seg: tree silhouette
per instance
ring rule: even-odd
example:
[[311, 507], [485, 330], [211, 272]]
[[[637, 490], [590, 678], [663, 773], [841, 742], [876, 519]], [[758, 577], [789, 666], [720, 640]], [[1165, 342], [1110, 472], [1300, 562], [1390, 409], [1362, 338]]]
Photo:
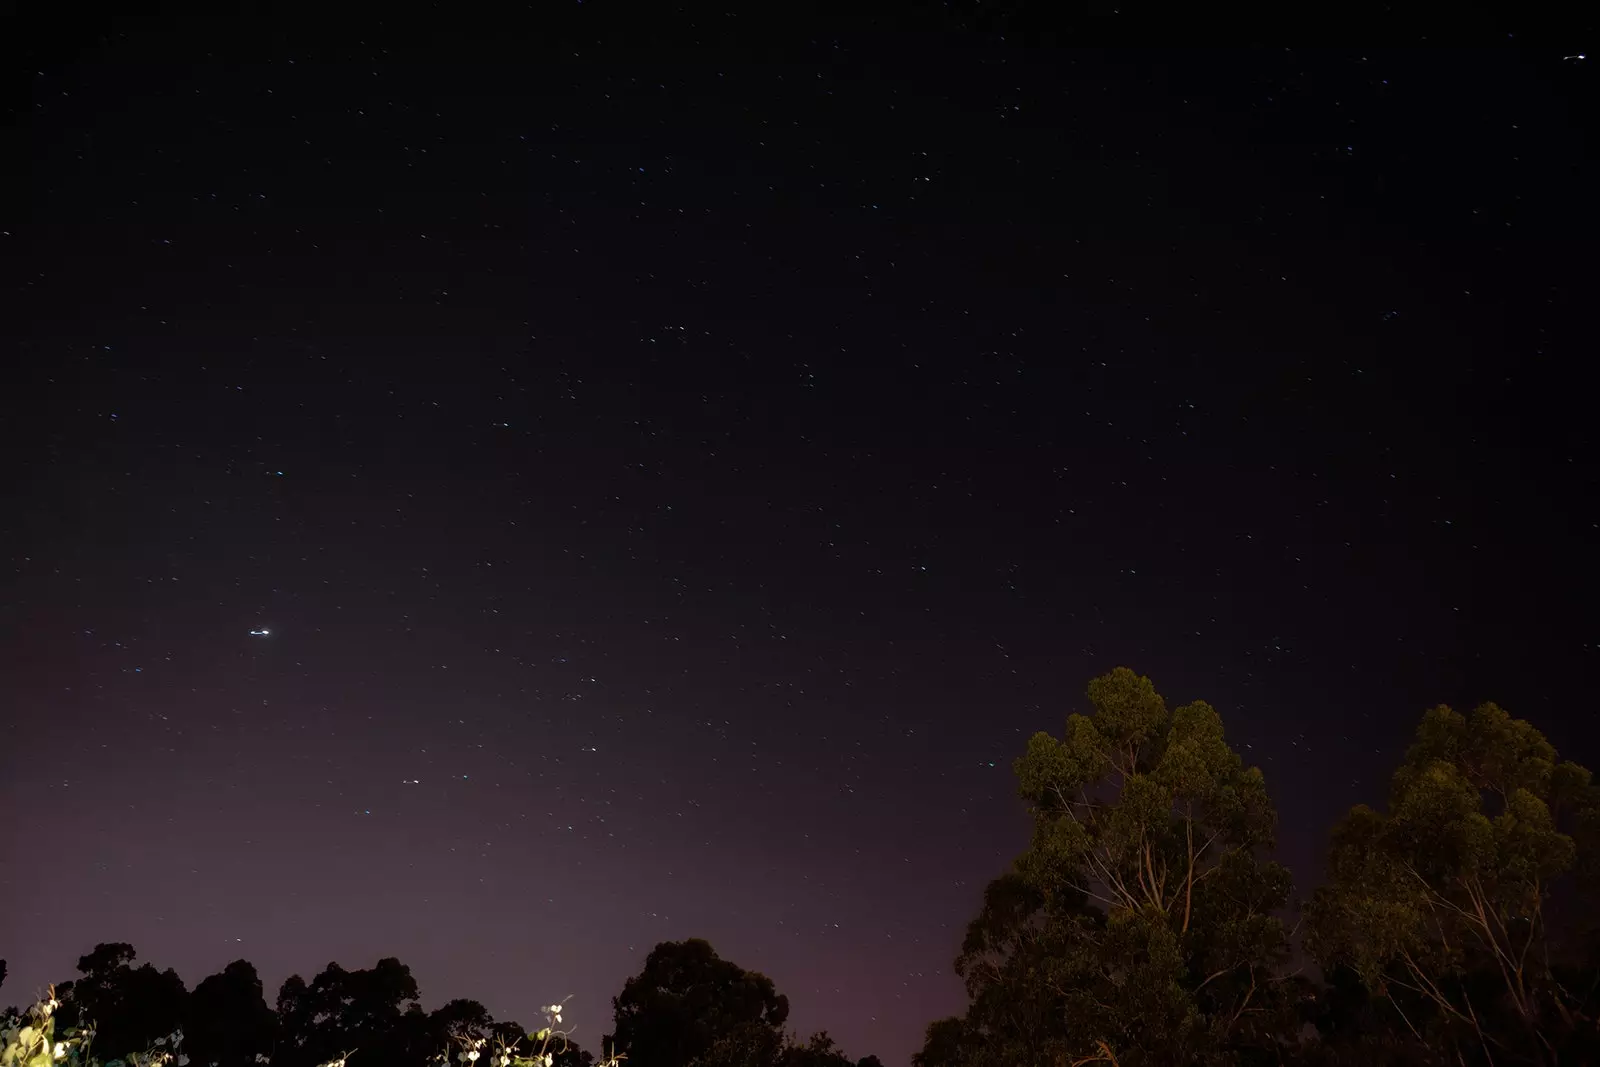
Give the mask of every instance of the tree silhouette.
[[772, 980], [719, 957], [709, 943], [699, 938], [659, 944], [651, 951], [640, 974], [629, 979], [614, 1002], [615, 1032], [608, 1040], [605, 1051], [623, 1053], [639, 1067], [684, 1067], [711, 1050], [719, 1039], [737, 1033], [752, 1046], [764, 1040], [763, 1029], [777, 1035], [780, 1043], [789, 1008], [787, 999], [776, 992]]
[[137, 953], [128, 943], [101, 943], [76, 963], [82, 977], [57, 987], [63, 1006], [61, 1021], [64, 1027], [92, 1021], [96, 1030], [94, 1049], [101, 1059], [122, 1058], [133, 1052], [144, 1052], [160, 1039], [180, 1028], [184, 1018], [188, 993], [180, 977], [172, 970], [158, 971], [148, 963], [133, 968]]
[[420, 1013], [418, 985], [407, 967], [393, 957], [381, 959], [368, 970], [348, 971], [331, 962], [309, 985], [297, 975], [289, 977], [280, 989], [277, 1004], [281, 1037], [272, 1062], [283, 1067], [311, 1067], [337, 1058], [356, 1047], [367, 1051], [367, 1059], [391, 1061], [405, 1056], [415, 1032], [409, 1017]]
[[777, 1067], [787, 1049], [783, 1032], [763, 1022], [747, 1022], [717, 1036], [710, 1047], [692, 1060], [694, 1067]]
[[1008, 873], [988, 886], [982, 911], [970, 926], [957, 965], [972, 1001], [965, 1018], [933, 1024], [918, 1065], [1107, 1062], [1121, 1065], [1279, 1062], [1284, 1035], [1295, 1031], [1294, 1005], [1276, 970], [1286, 957], [1286, 931], [1273, 913], [1285, 904], [1290, 886], [1287, 870], [1260, 857], [1272, 844], [1275, 817], [1260, 770], [1246, 769], [1224, 739], [1220, 716], [1202, 701], [1169, 710], [1148, 679], [1120, 667], [1087, 687], [1094, 715], [1069, 715], [1063, 738], [1037, 733], [1014, 767], [1034, 819], [1033, 841]]
[[[127, 943], [101, 943], [77, 962], [81, 977], [56, 985], [61, 1004], [53, 1019], [63, 1033], [88, 1023], [94, 1026], [93, 1058], [100, 1063], [146, 1052], [180, 1028], [185, 1032], [184, 1058], [195, 1063], [220, 1067], [252, 1067], [263, 1054], [280, 1067], [314, 1067], [359, 1048], [362, 1062], [390, 1067], [421, 1067], [436, 1062], [455, 1036], [474, 1035], [502, 1039], [524, 1056], [533, 1052], [525, 1029], [515, 1022], [496, 1021], [478, 1001], [455, 999], [429, 1014], [420, 1008], [416, 983], [406, 966], [389, 957], [368, 970], [348, 971], [332, 962], [310, 983], [295, 975], [282, 983], [275, 1010], [266, 1006], [260, 977], [250, 962], [240, 959], [199, 983], [191, 995], [173, 970], [158, 971], [149, 964], [134, 966], [137, 952]], [[551, 1045], [552, 1067], [592, 1067], [593, 1056], [573, 1042], [557, 1041]]]
[[779, 1067], [882, 1067], [876, 1056], [869, 1056], [858, 1062], [845, 1055], [826, 1031], [818, 1031], [804, 1044], [790, 1043], [780, 1056], [778, 1062]]
[[474, 1000], [457, 998], [448, 1002], [430, 1014], [430, 1021], [444, 1036], [455, 1035], [486, 1036], [493, 1025], [493, 1018], [483, 1004]]
[[952, 1017], [935, 1021], [928, 1026], [923, 1048], [912, 1057], [913, 1067], [960, 1067], [979, 1058], [982, 1053], [980, 1047], [980, 1036], [974, 1027], [968, 1025], [965, 1019]]
[[[458, 998], [449, 1001], [434, 1011], [423, 1016], [419, 1012], [405, 1019], [410, 1031], [406, 1043], [412, 1062], [422, 1063], [464, 1039], [487, 1038], [508, 1033], [504, 1026], [497, 1030], [495, 1022], [485, 1006], [474, 1000]], [[519, 1039], [526, 1035], [520, 1028], [512, 1037]]]
[[197, 1063], [229, 1067], [253, 1064], [257, 1054], [271, 1053], [276, 1035], [277, 1018], [265, 1001], [262, 983], [253, 965], [242, 959], [230, 963], [223, 971], [202, 980], [190, 994], [185, 1024], [185, 1052]]
[[[272, 1061], [275, 1067], [315, 1067], [355, 1050], [352, 1064], [381, 1064], [387, 1067], [420, 1067], [437, 1062], [440, 1053], [448, 1053], [453, 1064], [463, 1038], [485, 1038], [495, 1047], [498, 1038], [524, 1056], [534, 1052], [526, 1030], [514, 1021], [496, 1021], [483, 1004], [471, 999], [454, 998], [432, 1012], [425, 1012], [418, 1003], [419, 989], [407, 966], [387, 957], [368, 970], [349, 971], [332, 962], [310, 983], [293, 975], [280, 988], [276, 1015], [279, 1037]], [[574, 1042], [557, 1040], [549, 1047], [553, 1067], [590, 1067], [594, 1057]], [[480, 1064], [490, 1060], [480, 1055]]]
[[788, 999], [777, 993], [770, 978], [720, 958], [705, 940], [693, 939], [681, 942], [662, 942], [652, 950], [641, 973], [627, 981], [622, 994], [614, 999], [618, 1033], [605, 1037], [605, 1052], [623, 1054], [634, 1067], [882, 1067], [875, 1056], [856, 1061], [846, 1056], [824, 1030], [801, 1044], [782, 1029], [788, 1013]]

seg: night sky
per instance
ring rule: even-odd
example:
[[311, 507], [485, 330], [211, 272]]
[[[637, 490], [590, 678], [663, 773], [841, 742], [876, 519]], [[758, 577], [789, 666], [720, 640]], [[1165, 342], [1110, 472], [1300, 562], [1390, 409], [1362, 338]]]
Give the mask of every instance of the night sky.
[[458, 995], [525, 1022], [566, 993], [586, 1047], [610, 1027], [610, 999], [657, 941], [695, 936], [776, 981], [802, 1034], [825, 1026], [851, 1054], [904, 1065], [930, 1020], [963, 1008], [951, 964], [984, 887], [1026, 842], [1010, 766], [1032, 731], [1059, 730], [1092, 675], [1128, 664], [1174, 701], [1210, 700], [1245, 758], [1261, 764], [1281, 814], [1280, 850], [1309, 896], [1332, 820], [1353, 802], [1377, 802], [1423, 707], [1497, 700], [1583, 763], [1600, 761], [1590, 681], [1600, 662], [1595, 410], [1596, 82], [1591, 40], [1523, 39], [1513, 26], [1456, 44], [1399, 36], [1362, 51], [1116, 49], [1102, 24], [1050, 28], [961, 4], [826, 25], [722, 15], [641, 22], [634, 8], [587, 2], [464, 31], [127, 21], [34, 35], [8, 102], [27, 188], [6, 206], [0, 608], [0, 955], [11, 961], [5, 1003], [64, 979], [95, 942], [124, 940], [190, 984], [244, 956], [267, 982], [395, 955], [412, 968], [429, 1009]]

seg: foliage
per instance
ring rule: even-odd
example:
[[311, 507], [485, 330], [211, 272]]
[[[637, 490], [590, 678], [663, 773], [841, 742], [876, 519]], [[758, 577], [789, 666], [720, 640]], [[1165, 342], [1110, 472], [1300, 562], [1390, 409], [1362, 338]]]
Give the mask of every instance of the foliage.
[[[694, 1067], [773, 1067], [780, 1062], [786, 1049], [784, 1034], [780, 1029], [759, 1022], [743, 1024], [716, 1036], [710, 1047], [690, 1061]], [[647, 1062], [641, 1057], [638, 1062]]]
[[87, 1049], [95, 1034], [87, 1027], [61, 1027], [59, 1037], [57, 1030], [57, 1012], [61, 1005], [53, 986], [47, 996], [36, 1004], [26, 1014], [10, 1013], [0, 1020], [0, 1067], [49, 1067], [60, 1064], [76, 1067], [87, 1062]]
[[[454, 1014], [461, 1016], [463, 1007], [475, 1005], [477, 1012], [467, 1012], [477, 1017], [465, 1021], [463, 1030], [458, 1031], [453, 1043], [457, 1050], [453, 1059], [466, 1067], [481, 1067], [485, 1062], [491, 1067], [590, 1067], [594, 1062], [592, 1056], [582, 1052], [569, 1039], [570, 1031], [559, 1029], [563, 1022], [564, 1004], [553, 1004], [540, 1009], [545, 1013], [547, 1024], [536, 1033], [522, 1035], [503, 1031], [493, 1036], [483, 1036], [481, 1030], [495, 1030], [481, 1006], [469, 1001], [452, 1001], [458, 1006]], [[449, 1067], [452, 1058], [448, 1049], [432, 1061], [440, 1067]], [[620, 1067], [620, 1058], [612, 1055], [599, 1067]]]
[[882, 1067], [876, 1057], [868, 1056], [858, 1062], [846, 1056], [825, 1030], [814, 1034], [803, 1044], [793, 1040], [789, 1041], [778, 1059], [778, 1067]]
[[1121, 667], [1088, 685], [1093, 715], [1069, 715], [1063, 737], [1037, 733], [1014, 767], [1034, 821], [1033, 841], [1008, 873], [989, 885], [981, 913], [970, 925], [957, 965], [972, 1001], [965, 1018], [931, 1025], [918, 1067], [1100, 1062], [1137, 1065], [1278, 1062], [1281, 1036], [1295, 1029], [1294, 1005], [1279, 970], [1286, 956], [1286, 931], [1274, 912], [1285, 906], [1290, 884], [1286, 870], [1260, 858], [1272, 846], [1275, 817], [1260, 770], [1246, 768], [1225, 741], [1218, 712], [1201, 701], [1170, 710], [1149, 680]]
[[949, 1017], [935, 1021], [927, 1027], [923, 1049], [913, 1055], [913, 1067], [963, 1067], [967, 1064], [980, 1062], [981, 1038], [976, 1027], [969, 1025], [964, 1018]]
[[762, 1023], [747, 1023], [718, 1038], [707, 1052], [693, 1060], [694, 1067], [882, 1067], [876, 1057], [869, 1056], [859, 1061], [849, 1058], [825, 1031], [814, 1034], [804, 1043], [795, 1038]]
[[190, 994], [185, 1029], [188, 1036], [188, 1052], [197, 1062], [222, 1067], [247, 1067], [255, 1062], [256, 1056], [272, 1052], [277, 1032], [277, 1016], [266, 1004], [262, 983], [253, 965], [243, 959], [231, 963], [221, 972], [203, 979]]
[[82, 977], [60, 985], [63, 1025], [82, 1025], [92, 1019], [96, 1032], [96, 1050], [103, 1056], [117, 1060], [156, 1047], [157, 1040], [182, 1029], [189, 993], [174, 970], [158, 971], [149, 963], [133, 966], [137, 955], [132, 946], [125, 943], [101, 943], [76, 963]]
[[1563, 958], [1558, 945], [1578, 946], [1578, 940], [1550, 936], [1552, 894], [1565, 891], [1571, 905], [1593, 890], [1600, 817], [1600, 796], [1586, 768], [1562, 761], [1540, 731], [1491, 703], [1478, 707], [1469, 718], [1443, 705], [1426, 712], [1403, 764], [1394, 774], [1387, 813], [1358, 805], [1334, 830], [1327, 885], [1317, 891], [1311, 907], [1309, 947], [1325, 968], [1348, 967], [1382, 1005], [1418, 1055], [1452, 1063], [1571, 1063], [1600, 1052], [1596, 1029], [1596, 956]]
[[617, 1022], [613, 1052], [630, 1060], [631, 1067], [881, 1067], [874, 1056], [856, 1062], [844, 1054], [826, 1032], [819, 1032], [804, 1041], [784, 1030], [789, 1005], [769, 978], [720, 958], [706, 941], [695, 939], [660, 943], [651, 951], [640, 974], [630, 979], [614, 1002]]
[[[458, 1027], [443, 1050], [427, 1061], [445, 1067], [457, 1064], [478, 1067], [481, 1061], [490, 1067], [593, 1067], [594, 1059], [569, 1041], [569, 1031], [561, 1029], [563, 1006], [558, 1004], [546, 1007], [547, 1025], [534, 1034], [523, 1034], [520, 1027], [495, 1024], [481, 1006], [469, 1001], [453, 1001], [434, 1015], [437, 1021]], [[90, 1054], [95, 1031], [89, 1026], [57, 1028], [61, 1003], [53, 989], [25, 1015], [10, 1015], [0, 1020], [0, 1067], [188, 1067], [191, 1061], [183, 1049], [185, 1035], [181, 1029], [156, 1038], [150, 1049], [105, 1062]], [[322, 1063], [318, 1067], [345, 1067], [353, 1049]], [[268, 1063], [271, 1057], [257, 1052], [251, 1063]], [[599, 1067], [619, 1067], [620, 1061], [613, 1057]], [[367, 1056], [368, 1062], [386, 1062], [375, 1056]], [[480, 1029], [486, 1029], [494, 1036], [480, 1036]], [[238, 977], [242, 968], [229, 968]], [[255, 971], [246, 964], [252, 978]]]
[[381, 959], [372, 969], [349, 971], [332, 962], [308, 984], [296, 974], [283, 983], [276, 1003], [281, 1037], [272, 1059], [274, 1067], [307, 1067], [341, 1057], [341, 1049], [361, 1048], [390, 1060], [405, 1052], [407, 1029], [401, 1023], [420, 995], [409, 968], [393, 957]]
[[24, 1014], [9, 1013], [0, 1023], [0, 1067], [103, 1067], [144, 1067], [188, 1067], [191, 1058], [183, 1051], [184, 1034], [181, 1028], [156, 1037], [149, 1049], [106, 1061], [90, 1054], [98, 1031], [90, 1024], [68, 1026], [61, 1011], [64, 1006], [55, 987], [51, 987], [47, 995]]
[[740, 1047], [756, 1050], [766, 1040], [765, 1029], [780, 1038], [788, 1013], [788, 999], [777, 993], [771, 979], [720, 958], [709, 943], [699, 938], [659, 944], [651, 951], [640, 974], [630, 978], [614, 1001], [615, 1032], [611, 1039], [614, 1049], [642, 1067], [684, 1067], [710, 1052], [720, 1039], [739, 1042]]

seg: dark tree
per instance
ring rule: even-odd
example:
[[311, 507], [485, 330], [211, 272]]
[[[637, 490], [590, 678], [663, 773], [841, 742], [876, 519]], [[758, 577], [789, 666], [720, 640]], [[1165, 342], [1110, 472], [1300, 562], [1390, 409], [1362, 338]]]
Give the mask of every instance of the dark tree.
[[1070, 715], [1063, 738], [1037, 733], [1016, 765], [1021, 793], [1034, 815], [1033, 843], [987, 891], [982, 912], [970, 925], [957, 966], [972, 999], [965, 1019], [932, 1025], [918, 1067], [1106, 1062], [1122, 1066], [1276, 1063], [1299, 1024], [1280, 969], [1286, 957], [1286, 931], [1274, 913], [1287, 902], [1289, 874], [1262, 857], [1272, 846], [1275, 817], [1260, 770], [1245, 767], [1226, 742], [1218, 712], [1201, 701], [1170, 710], [1149, 680], [1121, 667], [1088, 685], [1093, 716]]
[[384, 958], [368, 970], [348, 971], [332, 962], [309, 985], [296, 974], [284, 982], [278, 997], [280, 1040], [272, 1061], [281, 1067], [315, 1067], [354, 1049], [366, 1050], [366, 1059], [394, 1062], [410, 1052], [416, 1035], [410, 1023], [420, 991], [408, 968], [394, 958]]
[[310, 998], [309, 988], [303, 978], [296, 974], [287, 978], [280, 987], [275, 1008], [278, 1024], [278, 1038], [272, 1058], [274, 1067], [291, 1067], [312, 1055], [308, 1049], [312, 1039], [314, 1013]]
[[156, 1042], [179, 1030], [185, 1017], [188, 994], [181, 979], [173, 970], [159, 971], [147, 963], [135, 968], [136, 951], [127, 943], [103, 943], [77, 961], [81, 977], [60, 987], [63, 1009], [57, 1021], [63, 1029], [91, 1022], [95, 1029], [94, 1053], [101, 1060], [118, 1059], [153, 1048]]
[[974, 1028], [963, 1018], [950, 1017], [935, 1021], [927, 1027], [923, 1049], [913, 1055], [913, 1067], [960, 1067], [977, 1061], [980, 1053], [979, 1036]]
[[1357, 974], [1348, 967], [1338, 966], [1325, 973], [1323, 983], [1308, 1000], [1305, 1018], [1316, 1030], [1316, 1041], [1307, 1046], [1303, 1060], [1305, 1067], [1406, 1067], [1430, 1062], [1433, 1058], [1431, 1050], [1400, 1029], [1388, 1025], [1385, 1008], [1380, 999], [1373, 996]]
[[436, 1033], [446, 1040], [456, 1037], [486, 1037], [494, 1025], [494, 1020], [484, 1005], [474, 1000], [458, 998], [448, 1002], [429, 1015], [429, 1022]]
[[662, 942], [651, 951], [640, 974], [629, 979], [620, 995], [614, 999], [615, 1033], [607, 1039], [605, 1051], [625, 1054], [633, 1067], [684, 1067], [709, 1052], [718, 1040], [740, 1032], [742, 1040], [757, 1044], [766, 1040], [762, 1030], [773, 1032], [782, 1043], [782, 1028], [788, 1016], [788, 999], [777, 993], [770, 978], [720, 958], [709, 943], [699, 938], [678, 942]]
[[816, 1033], [804, 1043], [784, 1036], [783, 1032], [760, 1022], [744, 1024], [720, 1036], [707, 1051], [693, 1060], [693, 1067], [882, 1067], [874, 1055], [859, 1061], [849, 1058], [825, 1031]]
[[240, 1067], [254, 1063], [256, 1054], [270, 1054], [276, 1035], [276, 1017], [265, 1001], [263, 985], [253, 965], [246, 960], [236, 960], [220, 972], [201, 981], [190, 995], [186, 1017], [184, 1050], [193, 1062], [204, 1064], [215, 1064], [219, 1067]]
[[761, 1022], [750, 1022], [718, 1035], [709, 1048], [692, 1060], [694, 1067], [778, 1067], [787, 1051], [785, 1037], [781, 1030]]
[[[423, 1064], [442, 1052], [447, 1052], [451, 1062], [456, 1062], [455, 1055], [464, 1048], [463, 1042], [475, 1039], [492, 1039], [497, 1033], [496, 1024], [486, 1007], [475, 1000], [455, 998], [430, 1013], [409, 1012], [404, 1019], [406, 1062]], [[512, 1037], [523, 1038], [526, 1032], [518, 1030]]]
[[473, 1000], [455, 999], [428, 1015], [416, 1014], [422, 1025], [415, 1031], [422, 1036], [405, 1055], [393, 1062], [422, 1066], [438, 1063], [439, 1053], [445, 1053], [448, 1064], [460, 1063], [459, 1055], [473, 1048], [468, 1042], [483, 1039], [477, 1064], [493, 1064], [502, 1050], [515, 1062], [519, 1058], [538, 1060], [539, 1054], [550, 1054], [552, 1067], [592, 1067], [595, 1058], [575, 1042], [553, 1033], [544, 1041], [516, 1022], [495, 1020], [483, 1005]]
[[[805, 1044], [791, 1043], [785, 1050], [779, 1061], [779, 1067], [858, 1067], [856, 1062], [845, 1055], [825, 1030], [813, 1035]], [[874, 1063], [876, 1057], [869, 1057]]]
[[429, 1013], [423, 1010], [419, 1003], [413, 1002], [407, 1005], [399, 1020], [385, 1041], [386, 1054], [395, 1067], [420, 1067], [437, 1063], [439, 1054], [445, 1050], [448, 1043], [448, 1036], [440, 1031]]

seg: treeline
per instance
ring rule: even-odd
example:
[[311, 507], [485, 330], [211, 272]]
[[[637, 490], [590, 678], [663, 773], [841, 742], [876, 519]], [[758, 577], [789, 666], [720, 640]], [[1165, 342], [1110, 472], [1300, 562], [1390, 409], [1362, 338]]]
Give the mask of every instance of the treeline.
[[[1036, 734], [1014, 768], [1035, 825], [1030, 845], [987, 890], [955, 963], [970, 998], [964, 1015], [932, 1023], [914, 1067], [1209, 1067], [1443, 1065], [1463, 1067], [1600, 1063], [1600, 791], [1585, 768], [1561, 759], [1539, 730], [1490, 703], [1465, 716], [1443, 705], [1425, 713], [1381, 808], [1354, 807], [1332, 831], [1326, 881], [1307, 902], [1295, 905], [1289, 871], [1271, 860], [1277, 821], [1264, 776], [1229, 747], [1218, 712], [1202, 701], [1170, 709], [1148, 679], [1122, 667], [1089, 683], [1090, 715], [1069, 715], [1062, 735]], [[59, 987], [58, 1026], [96, 1022], [96, 1060], [126, 1056], [183, 1029], [185, 1065], [319, 1067], [358, 1049], [351, 1067], [421, 1067], [444, 1050], [507, 1067], [589, 1067], [592, 1054], [560, 1039], [559, 1004], [535, 1031], [492, 1018], [480, 1003], [458, 999], [426, 1014], [408, 968], [391, 958], [359, 972], [330, 965], [310, 982], [291, 976], [270, 1009], [253, 966], [240, 960], [187, 992], [176, 973], [135, 965], [131, 947], [104, 944], [79, 961], [80, 978]], [[789, 1005], [766, 977], [721, 959], [704, 940], [659, 944], [614, 1001], [614, 1029], [601, 1052], [635, 1067], [875, 1067], [874, 1057], [852, 1062], [822, 1033], [803, 1043], [784, 1029]]]
[[[456, 999], [429, 1013], [420, 1007], [418, 985], [407, 966], [389, 957], [364, 970], [347, 970], [332, 962], [309, 982], [294, 974], [281, 985], [274, 1009], [266, 1003], [263, 985], [253, 965], [240, 959], [188, 990], [176, 972], [139, 964], [132, 945], [101, 944], [78, 961], [79, 978], [58, 984], [46, 1019], [35, 1008], [33, 1021], [14, 1010], [4, 1043], [7, 1064], [155, 1063], [170, 1067], [316, 1067], [326, 1064], [379, 1067], [418, 1067], [445, 1062], [483, 1065], [532, 1061], [544, 1067], [593, 1067], [595, 1055], [568, 1038], [562, 1004], [544, 1006], [534, 1026], [495, 1018], [476, 1000]], [[720, 958], [705, 940], [659, 943], [613, 1001], [614, 1031], [603, 1039], [605, 1060], [676, 1067], [882, 1067], [874, 1056], [858, 1061], [846, 1056], [824, 1031], [802, 1041], [784, 1029], [790, 1007], [770, 978]], [[29, 1023], [66, 1041], [34, 1040], [32, 1056], [12, 1052], [29, 1047], [17, 1037]]]

